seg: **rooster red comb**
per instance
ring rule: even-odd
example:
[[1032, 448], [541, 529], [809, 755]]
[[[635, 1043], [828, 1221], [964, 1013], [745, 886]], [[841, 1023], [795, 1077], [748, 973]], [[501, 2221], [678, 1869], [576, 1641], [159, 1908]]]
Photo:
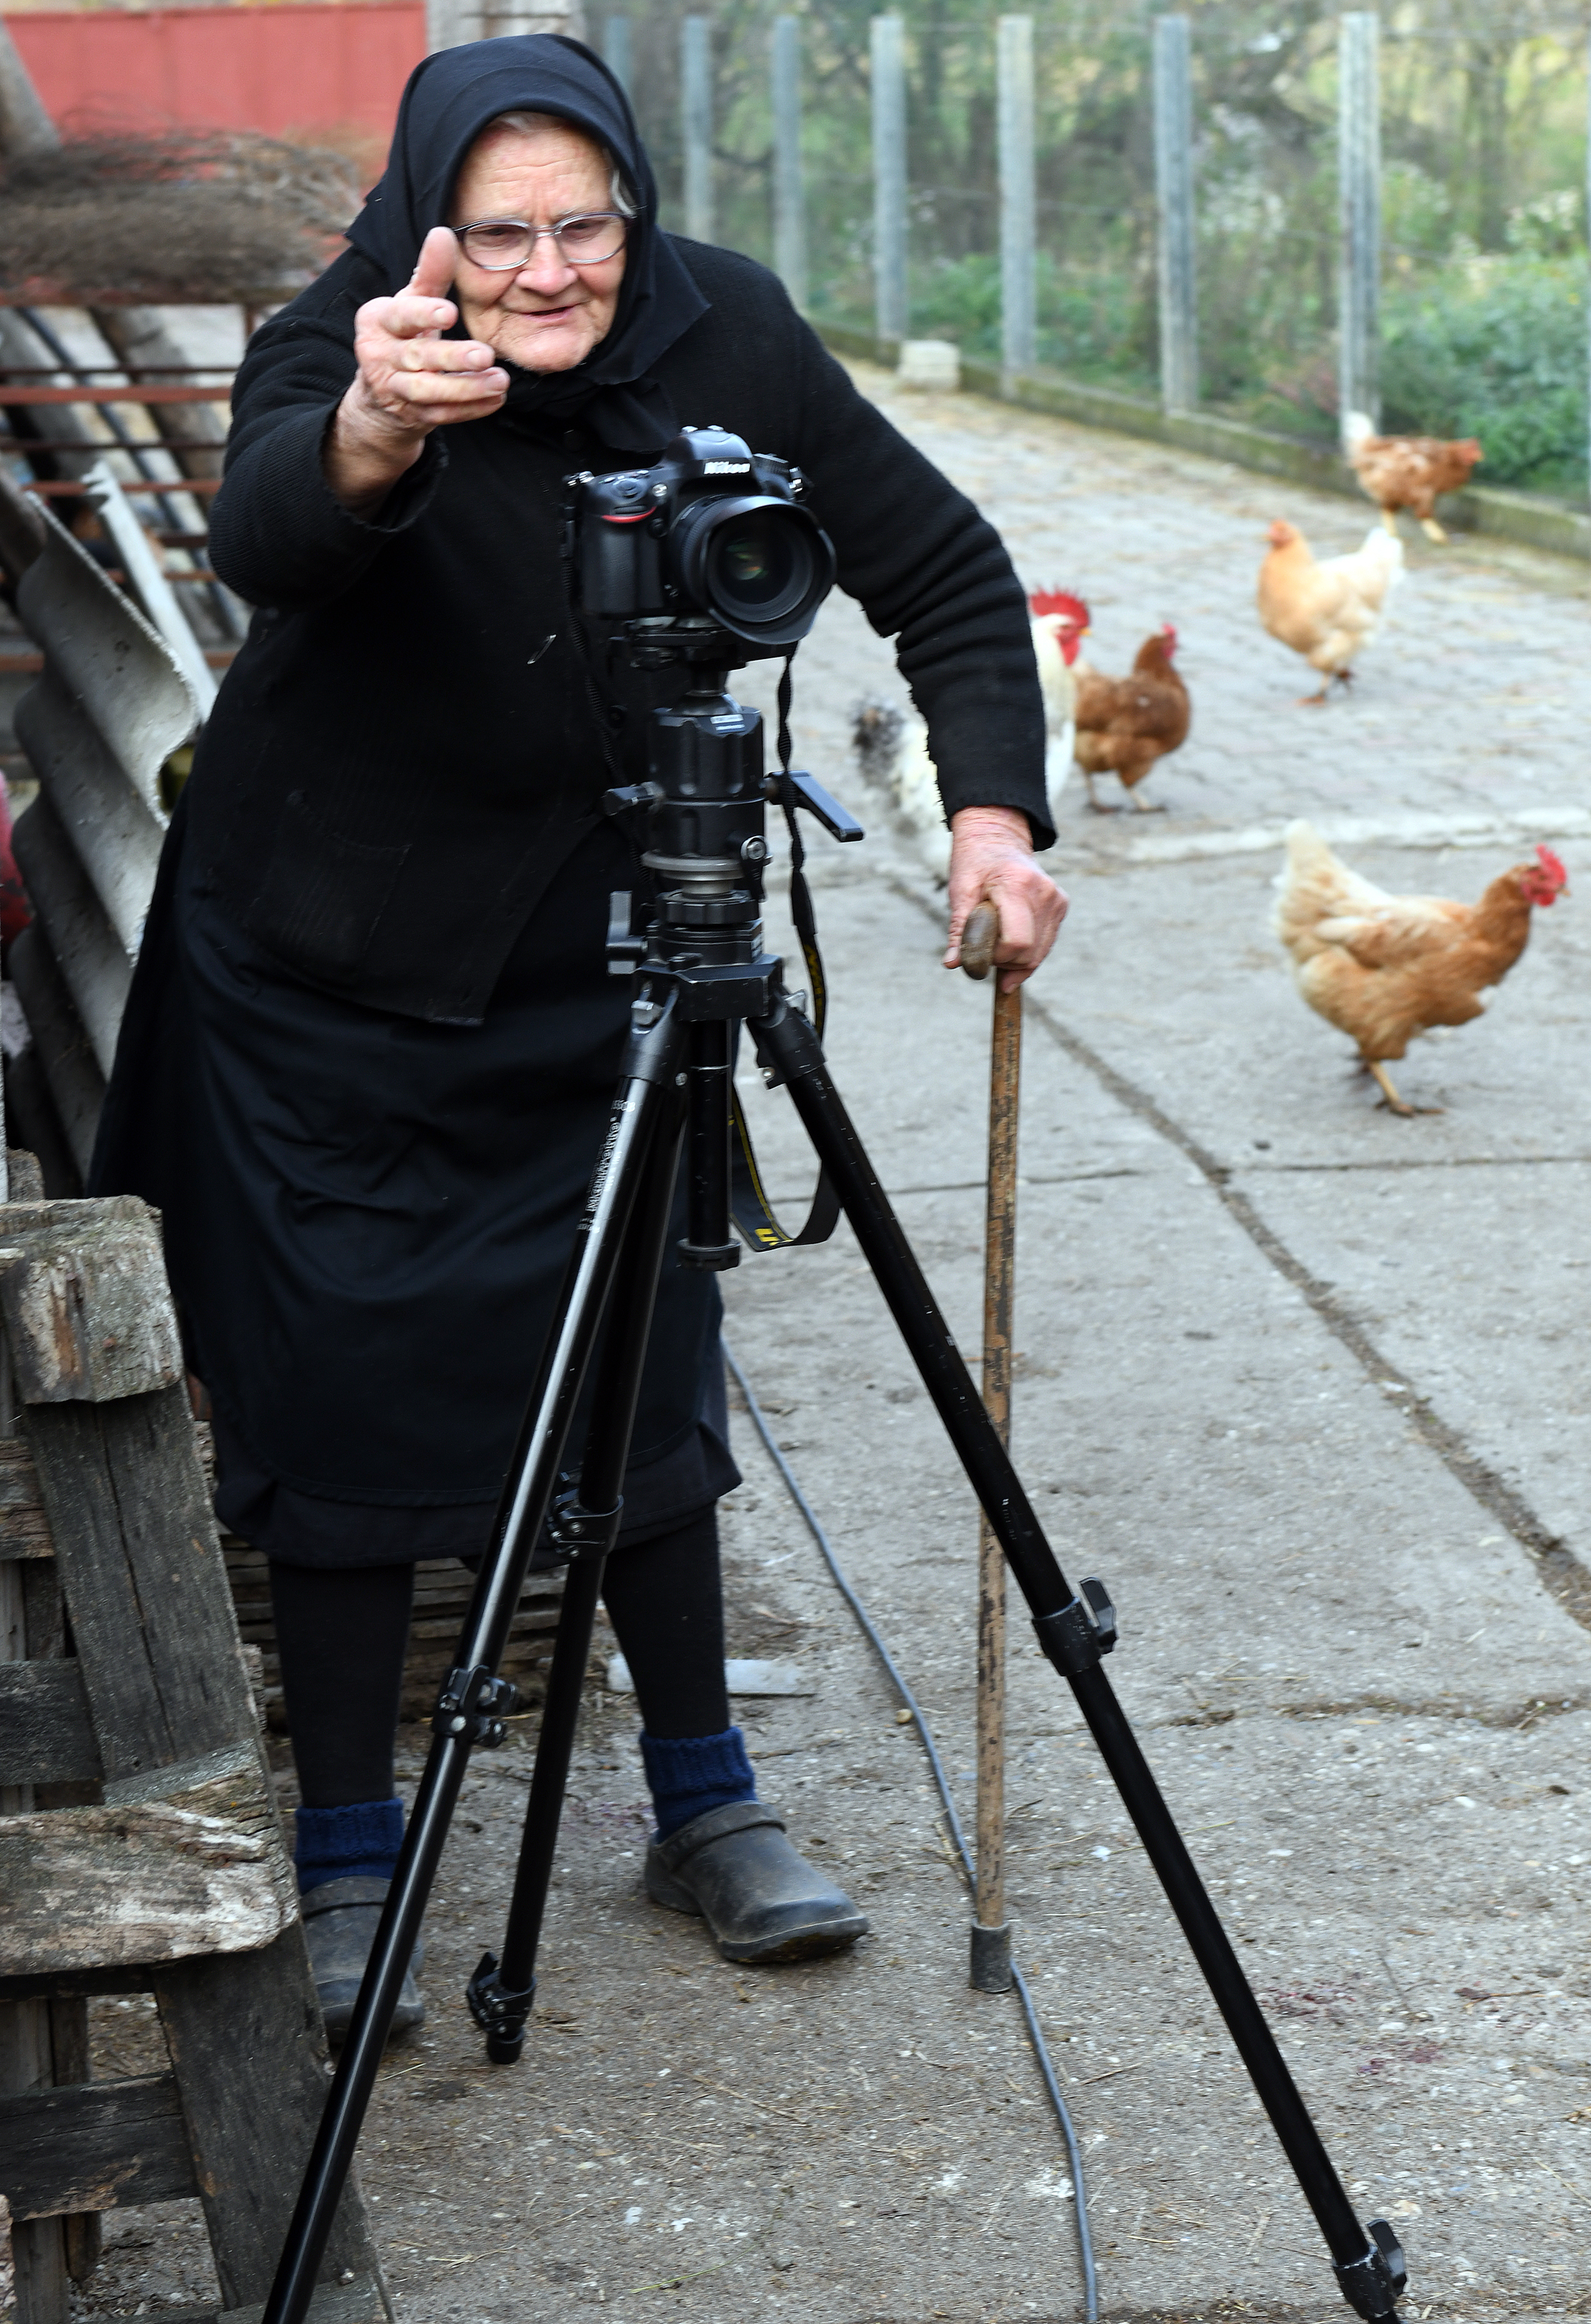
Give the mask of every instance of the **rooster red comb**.
[[1553, 851], [1543, 844], [1539, 844], [1535, 851], [1543, 872], [1557, 888], [1567, 886], [1568, 875], [1561, 858]]
[[1029, 596], [1030, 612], [1038, 618], [1053, 615], [1067, 615], [1083, 628], [1090, 627], [1091, 616], [1087, 604], [1075, 594], [1064, 591], [1036, 591]]

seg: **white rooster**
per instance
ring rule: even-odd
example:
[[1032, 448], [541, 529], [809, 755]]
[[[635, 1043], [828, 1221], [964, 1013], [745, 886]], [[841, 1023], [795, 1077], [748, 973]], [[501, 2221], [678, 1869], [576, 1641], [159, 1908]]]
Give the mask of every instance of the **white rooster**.
[[[888, 703], [865, 703], [855, 722], [854, 741], [865, 776], [889, 794], [899, 823], [915, 841], [932, 871], [942, 879], [948, 872], [950, 842], [924, 721]], [[1046, 789], [1052, 818], [1072, 765], [1075, 738], [1076, 662], [1091, 619], [1085, 601], [1071, 593], [1040, 591], [1029, 597], [1032, 641], [1043, 696], [1047, 733]]]

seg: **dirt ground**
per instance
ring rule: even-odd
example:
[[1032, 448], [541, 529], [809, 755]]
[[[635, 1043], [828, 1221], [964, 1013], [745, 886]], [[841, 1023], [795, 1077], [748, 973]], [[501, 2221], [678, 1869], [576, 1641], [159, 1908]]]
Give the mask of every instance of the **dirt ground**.
[[[1251, 598], [1263, 523], [1287, 512], [1326, 549], [1362, 538], [1370, 510], [964, 399], [908, 398], [864, 377], [1004, 527], [1024, 577], [1091, 595], [1098, 665], [1117, 669], [1161, 617], [1179, 622], [1197, 722], [1188, 750], [1151, 779], [1164, 816], [1096, 818], [1068, 792], [1056, 868], [1075, 896], [1070, 926], [1026, 1004], [1015, 1453], [1065, 1567], [1110, 1582], [1124, 1625], [1112, 1674], [1363, 2216], [1390, 2216], [1410, 2252], [1411, 2318], [1560, 2317], [1591, 2306], [1591, 1973], [1586, 1947], [1591, 1663], [1584, 1270], [1591, 1267], [1590, 938], [1577, 895], [1546, 916], [1487, 1019], [1410, 1058], [1406, 1087], [1441, 1113], [1394, 1120], [1292, 991], [1265, 924], [1281, 823], [1309, 812], [1385, 883], [1469, 896], [1538, 835], [1591, 864], [1584, 570], [1474, 542], [1410, 551], [1411, 576], [1352, 702], [1296, 710], [1303, 669], [1258, 631]], [[403, 2324], [549, 2324], [600, 2308], [615, 2324], [1066, 2319], [1081, 2315], [1071, 2181], [1013, 1999], [968, 1990], [966, 1906], [917, 1745], [744, 1414], [735, 1416], [743, 1482], [724, 1512], [732, 1651], [794, 1659], [813, 1692], [737, 1707], [765, 1795], [865, 1905], [874, 1932], [845, 1958], [758, 1973], [719, 1963], [697, 1924], [651, 1906], [639, 1887], [646, 1825], [632, 1702], [591, 1687], [531, 2043], [519, 2068], [487, 2067], [461, 1988], [502, 1921], [532, 1738], [476, 1759], [430, 1918], [426, 2031], [390, 2052], [364, 2144], [364, 2177]], [[1012, 1657], [1010, 1812], [1015, 1935], [1083, 2142], [1105, 2314], [1115, 2319], [1346, 2317], [1313, 2226], [1066, 1692], [1017, 1623]], [[865, 693], [900, 691], [885, 644], [838, 603], [798, 663], [800, 754], [878, 827], [858, 849], [811, 844], [835, 1006], [828, 1045], [840, 1086], [966, 1350], [977, 1346], [988, 994], [938, 966], [939, 899], [852, 768], [848, 721]], [[727, 1280], [727, 1333], [801, 1481], [931, 1716], [969, 1812], [976, 1525], [972, 1503], [846, 1230], [822, 1250], [751, 1260]], [[90, 2317], [201, 2301], [207, 2271], [193, 2222], [180, 2207], [113, 2218]], [[746, 1067], [747, 1105], [776, 1196], [794, 1207], [812, 1175], [787, 1109]], [[104, 2055], [136, 2062], [144, 2020], [101, 2004]]]

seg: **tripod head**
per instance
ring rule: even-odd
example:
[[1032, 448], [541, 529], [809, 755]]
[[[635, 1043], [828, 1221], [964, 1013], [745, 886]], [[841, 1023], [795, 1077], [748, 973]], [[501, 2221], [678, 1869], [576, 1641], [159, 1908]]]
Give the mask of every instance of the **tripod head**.
[[748, 659], [744, 642], [707, 616], [633, 620], [614, 642], [635, 669], [676, 676], [646, 721], [646, 780], [612, 788], [603, 798], [604, 811], [624, 821], [653, 888], [652, 912], [643, 931], [632, 929], [632, 896], [613, 896], [607, 948], [610, 973], [640, 976], [632, 1019], [640, 1028], [671, 1007], [691, 1026], [688, 1090], [690, 1221], [680, 1254], [689, 1264], [719, 1270], [738, 1265], [741, 1248], [730, 1233], [734, 1028], [744, 1019], [763, 1019], [783, 997], [782, 962], [763, 951], [761, 910], [768, 850], [765, 807], [772, 798], [785, 811], [792, 843], [792, 899], [805, 947], [810, 925], [794, 815], [799, 807], [814, 814], [837, 840], [860, 841], [863, 827], [810, 777], [789, 769], [788, 667], [781, 695], [780, 770], [765, 771], [762, 715], [736, 703], [726, 689], [728, 671]]

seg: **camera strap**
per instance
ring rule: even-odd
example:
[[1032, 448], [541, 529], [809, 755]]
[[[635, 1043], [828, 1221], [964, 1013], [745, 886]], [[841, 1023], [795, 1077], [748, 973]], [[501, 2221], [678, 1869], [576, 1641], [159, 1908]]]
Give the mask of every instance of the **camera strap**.
[[[840, 1215], [839, 1198], [826, 1171], [820, 1173], [809, 1217], [800, 1230], [792, 1233], [780, 1223], [766, 1198], [753, 1144], [737, 1094], [731, 1094], [732, 1164], [731, 1208], [735, 1225], [750, 1249], [759, 1250], [817, 1244], [830, 1238]], [[791, 750], [790, 723], [794, 650], [786, 658], [779, 684], [777, 746], [782, 779], [779, 795], [789, 834], [791, 853], [790, 906], [812, 989], [812, 1022], [821, 1041], [827, 1016], [827, 984], [809, 889], [804, 876], [804, 846], [799, 828], [790, 781]]]

